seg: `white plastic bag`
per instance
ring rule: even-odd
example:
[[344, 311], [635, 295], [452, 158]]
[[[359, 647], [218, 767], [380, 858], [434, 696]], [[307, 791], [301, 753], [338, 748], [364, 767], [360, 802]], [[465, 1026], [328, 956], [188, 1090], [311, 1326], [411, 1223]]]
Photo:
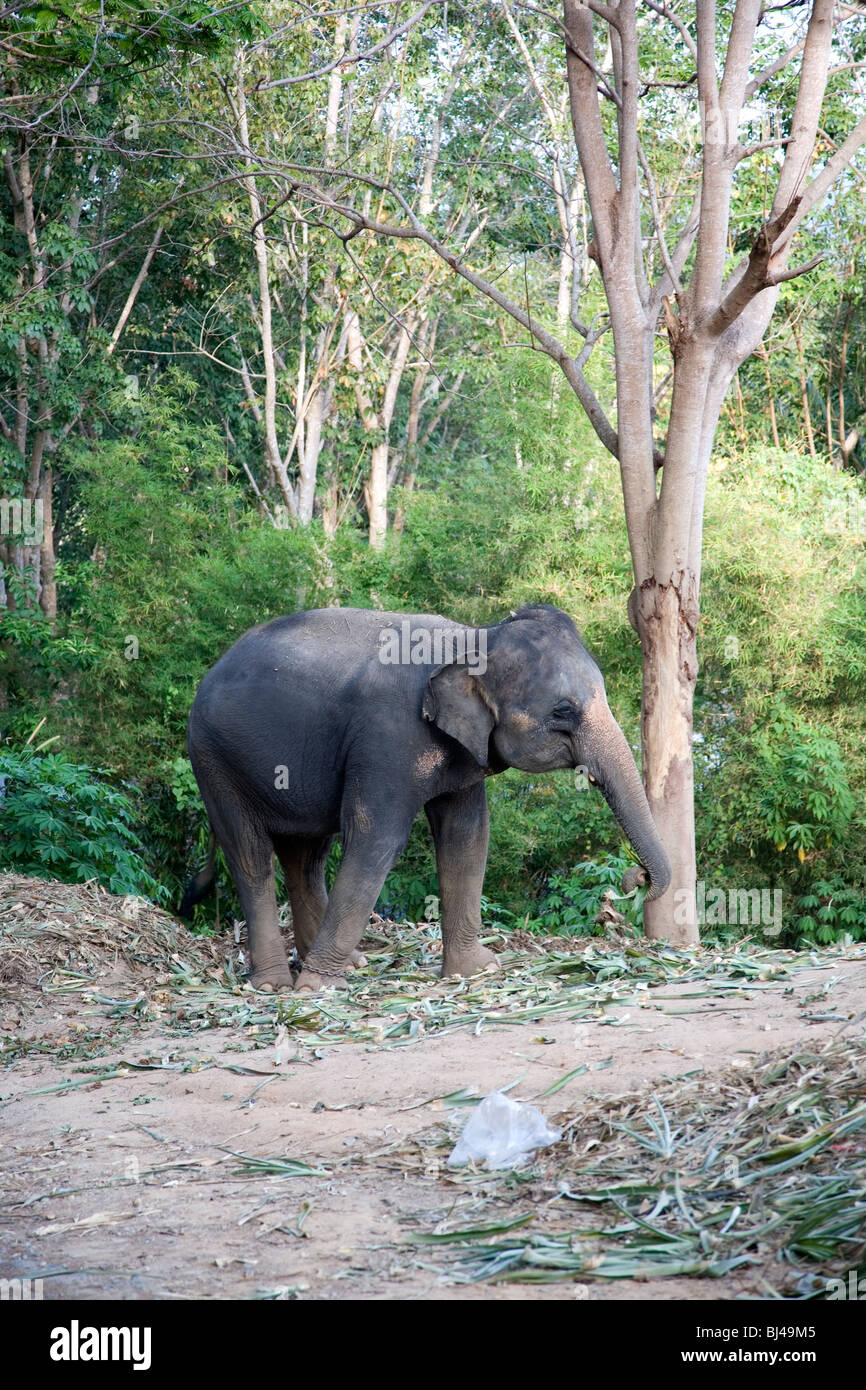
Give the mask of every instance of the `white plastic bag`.
[[541, 1112], [533, 1106], [515, 1101], [500, 1092], [493, 1092], [482, 1101], [467, 1122], [448, 1160], [449, 1165], [460, 1166], [472, 1161], [485, 1161], [490, 1169], [513, 1168], [528, 1162], [537, 1148], [548, 1146], [561, 1138], [561, 1132], [550, 1126]]

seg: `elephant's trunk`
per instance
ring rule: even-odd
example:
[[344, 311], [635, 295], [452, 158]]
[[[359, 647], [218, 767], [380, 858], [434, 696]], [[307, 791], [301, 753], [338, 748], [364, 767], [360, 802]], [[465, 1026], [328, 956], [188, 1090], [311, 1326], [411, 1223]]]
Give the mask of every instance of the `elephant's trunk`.
[[[599, 694], [585, 714], [586, 732], [582, 742], [590, 776], [594, 778], [633, 848], [650, 881], [647, 900], [658, 898], [667, 890], [671, 879], [671, 868], [668, 856], [654, 823], [639, 774], [626, 739], [610, 711], [603, 696]], [[635, 886], [638, 878], [630, 871], [624, 883], [626, 891]]]

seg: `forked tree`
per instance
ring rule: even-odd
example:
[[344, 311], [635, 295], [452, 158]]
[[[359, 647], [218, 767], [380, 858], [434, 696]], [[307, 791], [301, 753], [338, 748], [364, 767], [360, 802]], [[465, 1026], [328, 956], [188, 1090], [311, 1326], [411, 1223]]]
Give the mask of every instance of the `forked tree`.
[[[592, 220], [590, 254], [600, 269], [608, 317], [589, 324], [580, 315], [581, 273], [572, 298], [571, 322], [583, 341], [577, 355], [523, 303], [474, 268], [463, 248], [438, 234], [408, 191], [348, 168], [293, 171], [295, 186], [348, 225], [347, 236], [363, 232], [421, 240], [457, 274], [514, 318], [562, 370], [604, 446], [619, 462], [634, 579], [628, 614], [643, 646], [642, 753], [647, 797], [673, 866], [671, 887], [644, 909], [647, 935], [686, 944], [698, 939], [692, 748], [704, 504], [710, 458], [723, 399], [738, 368], [761, 344], [784, 281], [810, 270], [817, 261], [788, 265], [795, 232], [846, 171], [866, 139], [866, 116], [852, 119], [851, 133], [813, 165], [829, 76], [844, 65], [835, 55], [834, 35], [841, 26], [861, 23], [863, 11], [828, 0], [765, 7], [760, 0], [738, 0], [719, 16], [714, 0], [675, 5], [653, 0], [565, 0], [560, 33], [571, 123]], [[647, 19], [668, 25], [671, 43], [684, 46], [693, 73], [675, 86], [698, 107], [701, 132], [694, 202], [674, 232], [661, 207], [656, 178], [640, 138], [644, 94], [659, 84], [644, 52]], [[796, 82], [796, 100], [771, 143], [781, 151], [767, 212], [738, 263], [730, 257], [731, 201], [737, 167], [767, 143], [743, 145], [738, 138], [744, 112], [768, 82], [786, 70]], [[616, 416], [612, 423], [586, 377], [585, 365], [596, 341], [609, 330], [615, 354]], [[654, 438], [654, 346], [661, 325], [667, 330], [673, 380], [665, 438]], [[788, 11], [790, 42], [762, 65], [755, 55], [760, 24], [772, 10]], [[376, 218], [345, 190], [352, 180], [391, 196], [395, 219]], [[510, 23], [517, 28], [521, 6], [512, 4]], [[655, 255], [661, 270], [653, 284], [649, 271]], [[538, 8], [526, 6], [527, 23], [537, 22]]]

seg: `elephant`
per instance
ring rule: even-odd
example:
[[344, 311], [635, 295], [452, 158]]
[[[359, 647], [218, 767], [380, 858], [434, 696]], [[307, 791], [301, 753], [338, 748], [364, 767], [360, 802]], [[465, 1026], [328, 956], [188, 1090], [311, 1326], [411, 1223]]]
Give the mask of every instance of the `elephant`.
[[[267, 993], [294, 987], [278, 921], [273, 855], [283, 866], [301, 969], [294, 988], [300, 992], [345, 985], [347, 972], [365, 962], [358, 949], [380, 891], [422, 807], [432, 830], [440, 892], [443, 977], [468, 976], [497, 965], [495, 954], [480, 943], [481, 899], [489, 836], [486, 779], [510, 767], [534, 773], [580, 767], [606, 798], [643, 867], [629, 872], [629, 888], [648, 879], [650, 899], [665, 892], [672, 874], [627, 741], [608, 707], [602, 672], [583, 644], [571, 616], [551, 605], [533, 604], [490, 626], [475, 628], [433, 615], [336, 608], [304, 611], [250, 629], [205, 675], [194, 700], [188, 726], [189, 755], [212, 829], [232, 872], [248, 927], [251, 983]], [[213, 853], [208, 868], [190, 884], [181, 910], [186, 916], [213, 883]], [[325, 863], [333, 838], [342, 838], [342, 858], [330, 894], [326, 890]]]

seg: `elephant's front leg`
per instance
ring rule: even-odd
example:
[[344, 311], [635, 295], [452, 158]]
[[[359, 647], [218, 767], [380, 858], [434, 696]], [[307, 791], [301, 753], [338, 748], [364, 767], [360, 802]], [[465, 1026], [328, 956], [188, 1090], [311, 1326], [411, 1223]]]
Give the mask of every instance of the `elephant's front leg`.
[[489, 837], [489, 822], [485, 784], [480, 782], [466, 790], [439, 796], [425, 805], [434, 840], [440, 890], [443, 949], [442, 976], [469, 976], [481, 970], [495, 967], [497, 959], [493, 952], [481, 945], [478, 938], [481, 927], [481, 900]]
[[389, 813], [372, 820], [376, 808], [360, 805], [360, 813], [354, 806], [344, 822], [342, 861], [328, 900], [322, 923], [307, 954], [295, 986], [296, 991], [314, 991], [327, 986], [344, 986], [346, 973], [359, 962], [358, 948], [387, 875], [406, 842], [415, 814], [414, 808], [390, 808]]

